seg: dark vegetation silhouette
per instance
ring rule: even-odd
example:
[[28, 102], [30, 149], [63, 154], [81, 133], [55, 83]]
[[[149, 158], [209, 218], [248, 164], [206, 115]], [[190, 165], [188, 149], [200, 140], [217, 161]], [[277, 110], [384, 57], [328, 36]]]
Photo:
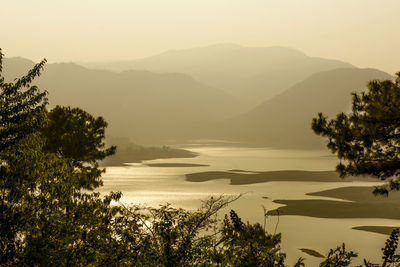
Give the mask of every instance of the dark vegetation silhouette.
[[[192, 212], [173, 208], [167, 205], [158, 209], [135, 206], [125, 206], [119, 202], [122, 193], [113, 193], [103, 196], [92, 190], [100, 186], [102, 169], [98, 168], [97, 161], [115, 152], [115, 147], [106, 148], [103, 141], [106, 124], [102, 117], [96, 118], [82, 110], [59, 106], [47, 112], [47, 93], [30, 84], [40, 74], [45, 60], [33, 67], [28, 74], [12, 82], [7, 82], [0, 76], [0, 193], [0, 263], [7, 266], [24, 265], [51, 265], [70, 266], [95, 265], [172, 266], [213, 265], [226, 265], [230, 263], [245, 265], [253, 264], [269, 266], [282, 265], [285, 257], [279, 248], [280, 236], [266, 233], [259, 225], [243, 224], [234, 211], [220, 224], [215, 218], [216, 213], [233, 200], [225, 197], [211, 198], [197, 211]], [[243, 243], [254, 242], [252, 249], [244, 249]], [[0, 74], [3, 56], [0, 51]]]
[[312, 128], [316, 134], [326, 137], [328, 140], [327, 146], [341, 161], [336, 168], [342, 177], [350, 175], [371, 175], [382, 180], [390, 179], [385, 186], [377, 187], [374, 193], [387, 195], [392, 190], [400, 190], [400, 185], [398, 178], [400, 170], [400, 73], [397, 73], [396, 80], [372, 81], [368, 83], [368, 91], [359, 93], [353, 93], [352, 112], [348, 114], [342, 113], [338, 114], [335, 119], [330, 120], [320, 112], [312, 122]]
[[[41, 74], [45, 61], [35, 65], [26, 76], [7, 83], [1, 75], [3, 55], [0, 50], [0, 240], [0, 264], [7, 266], [195, 266], [284, 266], [285, 255], [280, 249], [281, 234], [268, 234], [260, 224], [244, 223], [233, 210], [221, 223], [215, 215], [224, 207], [237, 198], [218, 197], [209, 199], [196, 211], [177, 209], [167, 205], [157, 208], [126, 206], [119, 202], [122, 193], [113, 193], [103, 196], [92, 190], [101, 186], [101, 175], [104, 170], [98, 167], [97, 162], [115, 152], [115, 147], [105, 147], [104, 134], [107, 123], [100, 117], [94, 117], [80, 109], [59, 106], [47, 111], [47, 94], [31, 84], [34, 78]], [[345, 266], [354, 253], [346, 251], [344, 246], [330, 252], [321, 266]], [[398, 231], [394, 231], [383, 249], [383, 266], [397, 261], [398, 257], [394, 252], [397, 247]], [[299, 259], [295, 266], [304, 266], [304, 259]]]
[[[389, 192], [394, 190], [398, 191], [400, 187], [398, 179], [400, 172], [400, 128], [400, 71], [394, 80], [373, 80], [368, 83], [368, 88], [367, 92], [353, 93], [352, 108], [350, 113], [339, 113], [336, 118], [330, 120], [320, 112], [312, 121], [312, 128], [316, 134], [328, 139], [327, 147], [341, 160], [336, 169], [342, 177], [366, 175], [373, 176], [381, 180], [389, 180], [385, 185], [376, 187], [373, 193], [389, 196]], [[399, 230], [394, 228], [383, 249], [382, 266], [399, 266], [400, 260], [400, 255], [395, 253], [398, 246]], [[347, 252], [344, 244], [335, 250], [331, 250], [325, 262], [320, 266], [346, 266], [350, 264], [351, 258], [357, 255], [351, 251]], [[364, 266], [380, 266], [377, 264], [373, 264], [364, 260]]]
[[94, 117], [82, 109], [57, 106], [49, 111], [47, 115], [48, 120], [46, 125], [42, 129], [41, 133], [44, 141], [43, 147], [43, 151], [47, 153], [52, 153], [69, 160], [75, 168], [79, 168], [82, 177], [81, 186], [86, 189], [94, 189], [102, 184], [100, 176], [103, 171], [98, 168], [99, 162], [105, 158], [114, 154], [116, 150], [115, 145], [105, 149], [104, 137], [105, 139], [105, 129], [108, 125], [102, 117]]

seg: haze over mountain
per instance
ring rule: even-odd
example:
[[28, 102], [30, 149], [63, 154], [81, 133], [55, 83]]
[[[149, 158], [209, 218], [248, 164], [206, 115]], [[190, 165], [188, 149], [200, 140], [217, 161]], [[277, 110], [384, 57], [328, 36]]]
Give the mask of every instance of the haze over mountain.
[[[194, 132], [205, 123], [224, 119], [237, 113], [238, 102], [235, 98], [223, 91], [203, 84], [184, 74], [173, 73], [159, 74], [146, 71], [128, 71], [117, 73], [101, 70], [91, 70], [72, 63], [61, 63], [57, 64], [47, 64], [43, 73], [35, 82], [41, 89], [49, 91], [49, 99], [52, 106], [58, 104], [76, 106], [84, 109], [98, 116], [103, 116], [110, 123], [109, 131], [111, 135], [128, 137], [141, 144], [149, 142], [153, 145], [155, 140], [174, 138], [184, 138]], [[26, 59], [18, 58], [5, 59], [4, 66], [4, 76], [9, 80], [24, 74], [34, 63]]]
[[[196, 138], [215, 138], [280, 147], [322, 147], [319, 138], [313, 134], [310, 127], [312, 118], [319, 112], [329, 115], [334, 115], [349, 108], [351, 101], [351, 92], [362, 90], [371, 79], [390, 79], [391, 75], [375, 69], [359, 69], [343, 62], [311, 58], [296, 50], [278, 47], [270, 48], [246, 48], [234, 45], [218, 45], [209, 47], [182, 51], [171, 51], [164, 54], [135, 62], [144, 65], [160, 67], [154, 71], [165, 71], [173, 65], [183, 69], [187, 63], [186, 72], [213, 74], [215, 79], [238, 81], [249, 81], [249, 90], [240, 92], [254, 98], [255, 90], [271, 92], [264, 87], [257, 85], [256, 78], [278, 91], [310, 72], [315, 72], [286, 90], [258, 105], [254, 105], [246, 112], [242, 107], [248, 103], [245, 96], [235, 97], [222, 90], [206, 85], [186, 74], [178, 73], [156, 73], [145, 70], [133, 70], [118, 72], [86, 68], [73, 63], [47, 64], [43, 75], [35, 81], [41, 88], [48, 90], [51, 104], [78, 106], [96, 115], [104, 116], [110, 125], [109, 133], [114, 136], [129, 137], [134, 143], [156, 145], [164, 144], [168, 140], [180, 141]], [[5, 77], [11, 78], [23, 75], [34, 63], [29, 60], [21, 58], [5, 59]], [[340, 68], [324, 71], [325, 69], [336, 65], [349, 65], [349, 68]], [[263, 69], [265, 73], [248, 77]], [[259, 59], [269, 58], [268, 62]], [[225, 61], [220, 60], [224, 54]]]
[[239, 97], [250, 107], [260, 103], [300, 81], [317, 72], [338, 68], [347, 68], [354, 67], [350, 64], [342, 61], [311, 57], [296, 49], [276, 46], [270, 47], [247, 47], [234, 44], [219, 44], [210, 46], [179, 50], [171, 50], [158, 55], [135, 60], [97, 63], [86, 63], [87, 67], [103, 68], [118, 71], [133, 69], [147, 70], [158, 72], [175, 72], [186, 73], [203, 82], [214, 87], [222, 89]]
[[344, 68], [316, 73], [303, 81], [298, 83], [280, 94], [266, 101], [250, 111], [235, 118], [229, 120], [222, 124], [218, 124], [220, 135], [224, 137], [230, 136], [236, 140], [252, 140], [252, 142], [269, 146], [293, 148], [299, 148], [322, 147], [321, 139], [314, 134], [311, 129], [311, 120], [320, 112], [331, 117], [341, 112], [350, 111], [352, 92], [360, 92], [366, 88], [368, 81], [375, 79], [392, 79], [392, 76], [379, 70], [373, 69]]

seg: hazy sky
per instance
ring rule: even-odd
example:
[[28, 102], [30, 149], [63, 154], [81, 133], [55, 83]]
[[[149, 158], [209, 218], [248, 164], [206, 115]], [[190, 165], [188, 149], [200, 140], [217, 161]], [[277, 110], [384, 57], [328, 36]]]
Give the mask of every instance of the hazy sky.
[[310, 55], [344, 60], [361, 67], [374, 67], [393, 73], [400, 70], [400, 0], [162, 0], [0, 0], [0, 46], [8, 57], [21, 56], [36, 60], [46, 57], [50, 62], [59, 61], [92, 61], [116, 59], [131, 59], [159, 53], [169, 49], [187, 48], [227, 42], [250, 46], [267, 46], [278, 45], [296, 48]]

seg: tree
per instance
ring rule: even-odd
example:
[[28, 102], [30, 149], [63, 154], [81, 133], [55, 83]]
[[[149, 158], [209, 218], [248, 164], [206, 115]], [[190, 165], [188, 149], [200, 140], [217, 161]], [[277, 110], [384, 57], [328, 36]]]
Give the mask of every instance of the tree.
[[37, 86], [31, 86], [30, 84], [35, 77], [39, 76], [46, 61], [45, 59], [31, 69], [26, 76], [24, 76], [12, 82], [7, 83], [2, 75], [2, 70], [3, 56], [1, 48], [0, 50], [0, 135], [0, 152], [4, 152], [11, 146], [28, 135], [38, 130], [43, 124], [46, 119], [45, 110], [48, 101], [46, 96], [48, 92], [40, 92]]
[[328, 142], [327, 146], [331, 151], [337, 155], [341, 162], [336, 167], [342, 178], [349, 175], [371, 175], [383, 180], [393, 177], [385, 186], [377, 188], [373, 193], [388, 194], [389, 190], [400, 190], [400, 184], [397, 178], [400, 174], [400, 72], [396, 74], [395, 81], [390, 80], [378, 81], [376, 80], [369, 82], [367, 91], [359, 94], [353, 92], [352, 105], [352, 112], [349, 114], [341, 113], [337, 115], [335, 119], [329, 120], [321, 112], [312, 122], [312, 128], [316, 134], [328, 138]]
[[103, 170], [98, 169], [98, 161], [102, 160], [108, 156], [113, 155], [116, 150], [115, 145], [105, 149], [104, 137], [105, 139], [105, 129], [108, 123], [101, 117], [96, 118], [80, 108], [74, 108], [57, 106], [48, 113], [48, 123], [43, 127], [42, 132], [45, 142], [43, 149], [47, 152], [57, 154], [63, 158], [71, 160], [75, 167], [79, 168], [82, 173], [82, 179], [79, 186], [88, 189], [93, 189], [101, 185], [100, 177]]
[[138, 206], [124, 207], [123, 213], [117, 219], [116, 231], [124, 247], [114, 252], [115, 257], [118, 261], [111, 262], [116, 265], [125, 264], [139, 266], [284, 266], [285, 254], [280, 251], [280, 234], [274, 235], [269, 234], [258, 224], [243, 223], [239, 217], [234, 211], [230, 211], [230, 218], [226, 216], [221, 225], [216, 215], [219, 211], [237, 198], [220, 197], [207, 199], [197, 211], [190, 211], [174, 208], [169, 205], [165, 205], [160, 208], [145, 208]]
[[117, 218], [118, 224], [116, 228], [121, 240], [125, 247], [120, 253], [119, 258], [126, 262], [130, 262], [131, 265], [142, 266], [204, 266], [211, 265], [214, 261], [215, 250], [213, 245], [217, 237], [215, 232], [211, 231], [213, 226], [217, 227], [217, 221], [214, 217], [218, 211], [236, 198], [216, 197], [204, 202], [202, 206], [196, 211], [191, 211], [173, 208], [169, 205], [165, 205], [159, 208], [155, 208], [136, 206], [132, 206], [124, 207], [123, 215]]
[[29, 85], [35, 77], [39, 75], [46, 61], [44, 60], [33, 67], [26, 76], [21, 77], [13, 82], [5, 82], [2, 72], [3, 55], [0, 48], [0, 263], [6, 263], [13, 264], [15, 257], [19, 252], [23, 246], [23, 242], [19, 236], [21, 228], [25, 225], [24, 221], [29, 214], [29, 207], [24, 202], [27, 192], [31, 192], [36, 183], [36, 177], [30, 174], [37, 166], [31, 166], [31, 159], [35, 157], [35, 151], [30, 148], [36, 144], [34, 140], [39, 137], [33, 133], [37, 132], [46, 120], [46, 116], [45, 107], [47, 103], [46, 92], [40, 92], [36, 86]]
[[331, 249], [326, 258], [323, 262], [320, 263], [320, 267], [324, 267], [349, 266], [351, 263], [352, 258], [353, 258], [357, 257], [357, 253], [356, 253], [352, 251], [347, 251], [345, 247], [345, 244], [343, 242], [342, 246], [338, 246], [335, 250]]
[[[385, 245], [382, 249], [382, 264], [373, 263], [368, 260], [364, 259], [362, 265], [357, 265], [357, 267], [378, 267], [395, 266], [400, 267], [400, 255], [396, 253], [398, 247], [399, 233], [399, 229], [393, 229], [388, 239], [386, 240]], [[330, 250], [323, 262], [318, 266], [323, 267], [349, 266], [352, 262], [352, 259], [358, 257], [358, 254], [352, 251], [347, 251], [344, 243], [335, 249], [330, 249]]]
[[223, 224], [222, 233], [222, 239], [218, 242], [222, 244], [223, 249], [221, 253], [223, 255], [222, 259], [222, 263], [229, 266], [284, 266], [284, 262], [286, 255], [280, 251], [280, 245], [281, 235], [279, 234], [273, 235], [266, 233], [263, 227], [259, 224], [243, 223], [237, 214], [231, 209], [229, 218], [226, 214]]
[[[41, 92], [36, 86], [30, 85], [35, 77], [39, 76], [46, 61], [39, 63], [23, 77], [7, 83], [1, 75], [3, 55], [0, 50], [0, 265], [12, 266], [27, 265], [84, 265], [103, 261], [110, 256], [109, 250], [117, 241], [113, 234], [111, 222], [119, 212], [119, 207], [111, 206], [111, 202], [119, 200], [121, 194], [112, 194], [101, 198], [98, 192], [82, 191], [82, 181], [87, 180], [100, 179], [100, 170], [91, 173], [92, 177], [88, 177], [88, 173], [77, 167], [76, 159], [68, 158], [44, 149], [46, 141], [42, 132], [48, 121], [46, 92]], [[96, 165], [90, 167], [95, 170]]]
[[44, 150], [51, 153], [59, 153], [62, 157], [72, 159], [78, 167], [85, 163], [92, 164], [99, 160], [102, 160], [106, 157], [114, 154], [116, 147], [114, 146], [104, 149], [105, 145], [104, 141], [105, 135], [105, 129], [107, 126], [107, 122], [101, 117], [96, 118], [80, 108], [74, 108], [57, 106], [48, 113], [49, 123], [43, 128], [43, 134], [45, 138], [45, 143]]
[[[160, 208], [126, 207], [120, 203], [121, 193], [112, 193], [103, 197], [91, 190], [101, 185], [101, 172], [96, 162], [113, 153], [116, 147], [105, 148], [103, 140], [106, 123], [101, 117], [95, 118], [81, 109], [65, 107], [57, 107], [50, 112], [46, 111], [46, 92], [40, 92], [38, 88], [29, 84], [38, 76], [45, 62], [36, 65], [26, 76], [11, 83], [6, 83], [0, 73], [0, 265], [13, 266], [49, 265], [72, 266], [166, 266], [219, 265], [223, 263], [260, 263], [270, 267], [276, 263], [283, 264], [284, 256], [279, 247], [280, 235], [268, 235], [260, 225], [243, 224], [237, 214], [231, 211], [231, 222], [227, 218], [221, 227], [215, 215], [232, 200], [224, 197], [212, 198], [196, 211], [176, 209], [167, 205]], [[250, 250], [240, 249], [250, 242]], [[0, 52], [0, 70], [2, 66], [2, 56]], [[240, 255], [230, 253], [231, 248]]]
[[397, 263], [398, 265], [400, 262], [400, 255], [399, 255], [395, 253], [398, 246], [399, 234], [399, 229], [393, 229], [391, 234], [390, 236], [385, 243], [385, 247], [381, 249], [383, 253], [382, 259], [383, 259], [382, 267], [386, 267], [389, 264]]

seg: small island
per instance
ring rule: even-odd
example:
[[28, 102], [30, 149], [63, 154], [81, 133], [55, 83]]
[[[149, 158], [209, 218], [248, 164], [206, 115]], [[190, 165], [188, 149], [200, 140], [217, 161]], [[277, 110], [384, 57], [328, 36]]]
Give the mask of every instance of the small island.
[[191, 158], [199, 156], [197, 153], [183, 149], [168, 147], [170, 146], [154, 147], [149, 147], [138, 145], [133, 143], [127, 138], [110, 138], [107, 143], [117, 146], [117, 150], [115, 154], [107, 158], [101, 162], [101, 166], [121, 166], [127, 163], [137, 163], [141, 162], [145, 160], [149, 160], [171, 158]]
[[230, 179], [230, 184], [235, 185], [240, 185], [279, 181], [298, 181], [321, 182], [349, 182], [357, 180], [368, 181], [376, 181], [376, 179], [365, 177], [348, 177], [345, 179], [340, 178], [338, 173], [334, 171], [306, 171], [296, 170], [274, 171], [259, 172], [239, 170], [233, 170], [229, 171], [213, 171], [193, 173], [186, 175], [186, 180], [192, 182], [202, 182], [219, 179]]
[[[372, 196], [373, 187], [344, 187], [313, 193], [308, 193], [307, 195], [335, 198], [339, 201], [332, 200], [313, 199], [297, 200], [274, 200], [275, 203], [286, 205], [279, 208], [279, 213], [286, 215], [293, 215], [314, 217], [323, 218], [372, 218], [395, 219], [400, 219], [400, 192], [392, 191], [388, 197], [380, 196]], [[378, 231], [377, 228], [360, 228], [359, 230], [368, 230], [376, 232], [382, 232], [382, 229]], [[267, 215], [277, 215], [276, 210], [270, 210]], [[346, 201], [340, 201], [341, 200], [348, 200]]]
[[377, 233], [377, 234], [390, 235], [394, 229], [400, 228], [400, 226], [396, 227], [388, 226], [356, 226], [358, 227], [354, 227], [351, 229], [365, 231], [370, 232]]

